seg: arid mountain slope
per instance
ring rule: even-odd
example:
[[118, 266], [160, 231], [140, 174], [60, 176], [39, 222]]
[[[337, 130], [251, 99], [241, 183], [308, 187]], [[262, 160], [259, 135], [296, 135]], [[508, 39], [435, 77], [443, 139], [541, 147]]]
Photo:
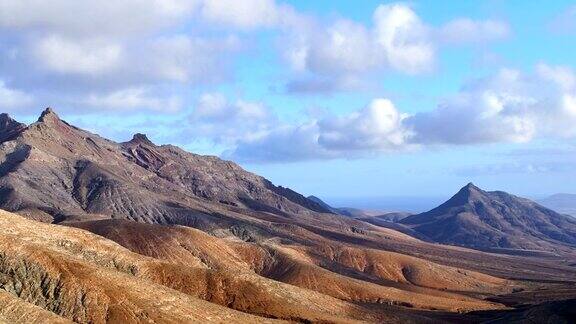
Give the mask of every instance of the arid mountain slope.
[[0, 210], [0, 301], [10, 312], [0, 311], [1, 317], [18, 318], [17, 322], [26, 322], [41, 318], [56, 322], [61, 319], [55, 316], [50, 316], [31, 304], [73, 321], [98, 323], [111, 322], [125, 323], [148, 322], [190, 322], [202, 320], [212, 322], [237, 322], [264, 321], [266, 320], [198, 299], [156, 283], [151, 279], [163, 273], [159, 262], [128, 251], [110, 241], [81, 230], [52, 225], [42, 224]]
[[[76, 224], [115, 238], [138, 253], [133, 253], [111, 241], [83, 230], [35, 222], [0, 210], [0, 303], [12, 310], [1, 317], [18, 319], [11, 322], [33, 322], [40, 317], [55, 322], [73, 321], [98, 323], [173, 322], [197, 322], [203, 319], [209, 322], [266, 322], [268, 318], [304, 321], [353, 322], [357, 320], [372, 322], [426, 322], [426, 316], [404, 311], [400, 313], [379, 310], [350, 303], [345, 300], [377, 305], [397, 305], [423, 309], [441, 309], [455, 311], [501, 309], [501, 305], [462, 295], [413, 285], [408, 281], [395, 287], [373, 283], [336, 274], [315, 264], [318, 253], [277, 245], [264, 246], [233, 240], [218, 239], [192, 228], [143, 224], [120, 220], [106, 220]], [[367, 270], [357, 262], [368, 262], [377, 276], [411, 281], [423, 284], [437, 283], [484, 293], [506, 289], [504, 280], [472, 272], [437, 265], [411, 257], [349, 248], [338, 253], [338, 263], [354, 267], [361, 272]]]
[[243, 170], [236, 164], [213, 157], [193, 155], [171, 145], [156, 146], [143, 135], [138, 134], [129, 142], [118, 144], [74, 127], [61, 120], [51, 109], [46, 109], [37, 122], [26, 127], [3, 114], [0, 118], [0, 139], [4, 140], [0, 146], [0, 208], [18, 212], [31, 218], [51, 222], [58, 222], [78, 219], [119, 218], [130, 219], [153, 223], [171, 223], [186, 222], [188, 217], [206, 211], [206, 201], [255, 210], [263, 210], [277, 213], [306, 214], [312, 211], [329, 212], [316, 203], [289, 189], [275, 186], [266, 179]]
[[287, 245], [272, 241], [264, 241], [260, 243], [249, 243], [212, 237], [198, 230], [182, 227], [164, 227], [111, 220], [76, 223], [72, 225], [87, 229], [115, 241], [135, 252], [180, 264], [195, 264], [199, 260], [214, 269], [246, 271], [345, 300], [351, 301], [405, 303], [421, 308], [432, 308], [454, 310], [455, 300], [460, 308], [495, 307], [458, 295], [437, 291], [430, 296], [423, 294], [431, 291], [419, 287], [457, 291], [468, 291], [491, 293], [511, 291], [510, 283], [504, 280], [474, 272], [444, 266], [420, 259], [389, 252], [345, 246], [337, 242], [317, 237], [302, 230], [297, 234], [303, 238], [308, 237], [309, 246], [297, 244]]
[[472, 184], [468, 184], [450, 199], [438, 207], [430, 211], [402, 219], [400, 223], [407, 225], [417, 232], [437, 242], [479, 248], [502, 248], [544, 250], [555, 250], [562, 247], [576, 247], [576, 219], [556, 213], [529, 200], [514, 196], [501, 191], [487, 192], [482, 190]]

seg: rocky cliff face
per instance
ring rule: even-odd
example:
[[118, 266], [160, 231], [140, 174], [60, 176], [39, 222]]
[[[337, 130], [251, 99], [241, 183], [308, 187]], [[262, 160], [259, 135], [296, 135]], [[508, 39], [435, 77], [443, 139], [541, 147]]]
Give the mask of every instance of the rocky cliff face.
[[130, 142], [116, 143], [77, 128], [60, 119], [53, 110], [47, 108], [36, 123], [26, 126], [11, 119], [6, 115], [0, 115], [0, 208], [17, 212], [30, 218], [50, 222], [72, 221], [85, 219], [122, 218], [154, 223], [180, 223], [197, 214], [214, 212], [223, 206], [253, 210], [265, 211], [276, 214], [310, 214], [316, 212], [330, 212], [318, 204], [289, 189], [273, 185], [270, 181], [244, 170], [233, 162], [222, 160], [216, 157], [195, 155], [170, 145], [157, 146], [141, 134], [136, 134]]
[[399, 222], [409, 226], [416, 231], [437, 242], [480, 248], [512, 248], [546, 250], [554, 249], [556, 245], [569, 246], [576, 246], [576, 220], [565, 215], [561, 215], [534, 202], [499, 191], [491, 192], [484, 191], [472, 184], [468, 184], [450, 199], [438, 207], [430, 211], [405, 218]]

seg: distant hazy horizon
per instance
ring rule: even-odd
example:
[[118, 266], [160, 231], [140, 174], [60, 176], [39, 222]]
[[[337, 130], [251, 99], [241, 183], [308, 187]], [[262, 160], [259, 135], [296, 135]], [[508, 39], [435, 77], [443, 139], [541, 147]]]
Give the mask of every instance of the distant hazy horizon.
[[409, 197], [405, 196], [401, 197], [335, 197], [320, 198], [331, 206], [340, 208], [345, 207], [372, 210], [388, 212], [403, 212], [418, 213], [427, 211], [439, 205], [450, 197]]

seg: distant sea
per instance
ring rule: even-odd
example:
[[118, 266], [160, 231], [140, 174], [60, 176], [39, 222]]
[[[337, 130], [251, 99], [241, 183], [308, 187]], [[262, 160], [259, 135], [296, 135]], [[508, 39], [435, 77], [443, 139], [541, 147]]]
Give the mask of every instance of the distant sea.
[[415, 197], [402, 196], [398, 197], [336, 197], [322, 198], [325, 202], [334, 207], [346, 207], [370, 210], [374, 210], [388, 212], [395, 212], [400, 211], [414, 213], [418, 213], [427, 211], [436, 207], [448, 199], [450, 197]]

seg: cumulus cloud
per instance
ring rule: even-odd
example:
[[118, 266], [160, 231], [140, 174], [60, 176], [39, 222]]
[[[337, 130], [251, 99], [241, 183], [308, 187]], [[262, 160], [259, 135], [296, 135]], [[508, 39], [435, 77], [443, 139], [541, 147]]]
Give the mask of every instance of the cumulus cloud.
[[530, 73], [509, 69], [503, 69], [493, 75], [466, 83], [459, 92], [447, 97], [434, 109], [413, 114], [401, 113], [389, 99], [374, 99], [364, 108], [343, 116], [324, 116], [296, 124], [269, 123], [266, 127], [248, 137], [238, 137], [233, 146], [224, 155], [241, 161], [264, 162], [290, 161], [314, 159], [352, 158], [384, 153], [408, 151], [441, 145], [472, 145], [490, 143], [524, 143], [543, 138], [559, 139], [576, 137], [576, 130], [573, 126], [576, 122], [576, 74], [567, 67], [540, 64]]
[[206, 1], [203, 5], [201, 12], [204, 19], [216, 23], [226, 24], [245, 29], [250, 29], [260, 27], [270, 27], [279, 23], [281, 12], [281, 8], [276, 4], [274, 0], [246, 0], [242, 1], [230, 0], [220, 0], [218, 1]]
[[231, 144], [241, 140], [248, 140], [262, 135], [277, 125], [277, 119], [273, 112], [266, 106], [262, 103], [242, 100], [237, 100], [233, 101], [219, 93], [208, 93], [202, 95], [197, 102], [192, 113], [188, 118], [189, 124], [185, 133], [188, 134], [193, 134], [210, 138], [219, 144]]
[[122, 35], [155, 31], [160, 28], [172, 25], [176, 22], [192, 14], [197, 8], [199, 1], [191, 0], [126, 0], [99, 2], [88, 0], [54, 0], [50, 1], [34, 0], [2, 0], [0, 4], [0, 27], [15, 30], [49, 31], [60, 34], [80, 36], [93, 35]]
[[520, 94], [524, 93], [526, 85], [522, 84], [521, 76], [517, 71], [503, 70], [493, 78], [481, 81], [464, 89], [459, 94], [447, 99], [434, 110], [430, 112], [423, 112], [411, 117], [407, 122], [415, 130], [417, 142], [428, 143], [447, 143], [458, 144], [499, 142], [503, 141], [524, 142], [531, 140], [536, 130], [536, 117], [533, 113], [538, 102], [535, 98]]
[[320, 132], [318, 140], [319, 144], [328, 149], [336, 151], [365, 150], [394, 150], [405, 146], [409, 133], [402, 125], [403, 120], [409, 115], [404, 115], [399, 112], [391, 101], [386, 99], [375, 99], [368, 106], [361, 110], [343, 117], [335, 117], [323, 119], [318, 122]]
[[179, 110], [182, 104], [179, 98], [175, 96], [155, 96], [149, 93], [148, 89], [141, 87], [131, 88], [123, 89], [103, 94], [89, 94], [86, 98], [78, 99], [80, 103], [93, 108], [111, 110], [147, 110], [169, 112], [173, 112]]
[[229, 55], [241, 49], [238, 38], [229, 37], [214, 39], [187, 36], [178, 34], [167, 37], [160, 37], [148, 43], [144, 43], [142, 50], [149, 54], [141, 58], [134, 56], [139, 54], [134, 53], [133, 60], [142, 62], [136, 68], [136, 72], [141, 71], [147, 78], [186, 83], [202, 83], [206, 84], [225, 80], [229, 63], [227, 59]]
[[428, 37], [428, 27], [424, 24], [416, 13], [408, 6], [400, 4], [393, 4], [391, 5], [380, 5], [376, 10], [374, 14], [375, 28], [375, 34], [377, 42], [382, 48], [386, 54], [390, 66], [401, 71], [413, 74], [419, 72], [426, 71], [430, 69], [434, 59], [434, 47]]
[[509, 142], [527, 142], [539, 136], [568, 137], [576, 135], [573, 125], [576, 121], [574, 73], [566, 67], [556, 67], [540, 64], [533, 73], [523, 73], [517, 70], [505, 69], [493, 76], [472, 82], [465, 86], [460, 93], [447, 99], [434, 110], [417, 114], [406, 120], [406, 125], [415, 131], [414, 140], [420, 143], [437, 144], [463, 144]]
[[344, 116], [327, 116], [318, 119], [314, 119], [295, 125], [279, 124], [249, 138], [241, 138], [236, 144], [235, 148], [226, 152], [224, 156], [242, 161], [259, 162], [293, 161], [310, 159], [349, 158], [359, 157], [380, 152], [406, 150], [411, 146], [406, 143], [411, 133], [403, 127], [402, 120], [407, 116], [398, 112], [390, 100], [384, 99], [376, 99], [364, 108]]
[[243, 139], [237, 142], [233, 148], [224, 152], [223, 157], [239, 161], [255, 163], [294, 162], [305, 160], [328, 159], [343, 157], [339, 153], [328, 150], [318, 143], [319, 133], [318, 124], [314, 121], [297, 125], [282, 125], [269, 130], [267, 133], [252, 139]]
[[416, 73], [429, 69], [434, 57], [434, 49], [431, 43], [426, 39], [426, 28], [411, 8], [404, 4], [380, 5], [374, 13], [373, 20], [374, 25], [371, 29], [363, 25], [349, 20], [341, 19], [327, 26], [312, 25], [302, 30], [298, 29], [298, 34], [292, 37], [290, 45], [286, 50], [286, 55], [296, 70], [308, 71], [324, 75], [345, 75], [372, 71], [376, 69], [391, 68], [410, 73]]
[[295, 71], [304, 74], [287, 83], [287, 91], [291, 93], [310, 93], [315, 91], [322, 93], [356, 88], [357, 84], [348, 81], [363, 79], [367, 76], [389, 71], [393, 71], [411, 75], [426, 73], [434, 69], [438, 48], [445, 44], [460, 44], [483, 43], [505, 39], [511, 34], [511, 29], [506, 22], [498, 20], [474, 20], [467, 18], [459, 18], [437, 28], [423, 21], [410, 5], [403, 3], [381, 4], [374, 10], [371, 26], [345, 19], [339, 19], [327, 24], [321, 24], [314, 22], [298, 26], [285, 43], [284, 55]]
[[[2, 46], [0, 50], [0, 78], [8, 79], [19, 88], [35, 96], [41, 101], [63, 108], [85, 104], [88, 109], [96, 108], [94, 103], [101, 103], [106, 107], [117, 107], [124, 101], [127, 105], [124, 109], [145, 109], [159, 110], [163, 104], [167, 113], [182, 104], [175, 105], [175, 93], [165, 94], [166, 98], [159, 98], [166, 87], [181, 89], [185, 86], [208, 85], [230, 79], [231, 54], [241, 50], [241, 42], [231, 32], [203, 33], [207, 27], [198, 22], [204, 19], [212, 24], [217, 17], [204, 15], [217, 13], [218, 8], [213, 0], [122, 0], [103, 3], [81, 0], [57, 0], [48, 2], [33, 0], [8, 0], [0, 2], [0, 27]], [[249, 9], [249, 2], [229, 2], [227, 7], [220, 10], [242, 12], [248, 9], [252, 15], [263, 15], [268, 17], [268, 13], [259, 1], [254, 1]], [[219, 22], [235, 25], [234, 15], [218, 17]], [[274, 1], [268, 1], [271, 10], [278, 10]], [[183, 27], [193, 23], [192, 31], [183, 31]]]
[[334, 92], [368, 88], [370, 87], [365, 80], [358, 79], [354, 77], [350, 77], [342, 76], [337, 78], [322, 76], [307, 76], [302, 78], [289, 81], [285, 86], [286, 93], [303, 95], [310, 94], [329, 94]]
[[0, 80], [0, 109], [8, 111], [20, 108], [24, 108], [30, 106], [34, 101], [32, 96], [22, 91], [15, 89], [9, 88], [3, 80]]
[[34, 61], [41, 67], [58, 73], [85, 74], [91, 75], [108, 73], [118, 66], [121, 60], [123, 49], [119, 44], [101, 39], [74, 41], [67, 39], [57, 35], [50, 35], [39, 40], [34, 44], [32, 49]]

